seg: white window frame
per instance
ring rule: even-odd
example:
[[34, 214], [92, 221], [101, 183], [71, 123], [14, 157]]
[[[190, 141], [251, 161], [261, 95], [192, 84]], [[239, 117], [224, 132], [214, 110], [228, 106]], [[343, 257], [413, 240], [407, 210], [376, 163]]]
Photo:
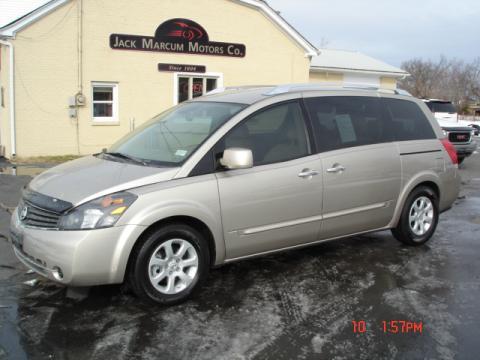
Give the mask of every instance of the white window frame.
[[217, 80], [217, 88], [221, 88], [224, 87], [224, 77], [223, 73], [212, 72], [202, 73], [179, 72], [175, 72], [173, 78], [173, 105], [178, 105], [178, 93], [179, 77], [185, 77], [189, 78], [189, 100], [192, 99], [192, 92], [193, 78], [203, 78], [203, 88], [206, 89], [206, 84], [207, 78], [213, 78]]
[[[91, 112], [93, 123], [99, 123], [110, 124], [119, 122], [118, 111], [119, 106], [118, 95], [119, 92], [118, 87], [118, 83], [112, 82], [92, 82], [91, 86], [92, 106]], [[113, 97], [112, 101], [94, 101], [94, 87], [112, 87], [113, 93]], [[98, 103], [112, 103], [112, 117], [99, 117], [94, 116], [94, 105]]]

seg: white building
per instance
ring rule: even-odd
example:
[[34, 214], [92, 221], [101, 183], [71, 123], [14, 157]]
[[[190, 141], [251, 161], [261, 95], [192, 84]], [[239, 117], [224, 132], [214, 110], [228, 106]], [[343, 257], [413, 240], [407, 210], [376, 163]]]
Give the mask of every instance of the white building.
[[310, 69], [310, 82], [329, 82], [343, 84], [356, 84], [369, 85], [386, 88], [396, 88], [398, 80], [402, 79], [410, 74], [398, 68], [366, 55], [359, 52], [351, 51], [327, 49], [319, 49], [320, 54], [312, 58]]

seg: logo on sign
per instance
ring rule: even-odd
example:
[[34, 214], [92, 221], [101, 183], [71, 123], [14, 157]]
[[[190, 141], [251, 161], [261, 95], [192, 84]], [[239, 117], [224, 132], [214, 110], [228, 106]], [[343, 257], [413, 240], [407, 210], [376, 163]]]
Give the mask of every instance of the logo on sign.
[[202, 39], [205, 34], [204, 30], [197, 27], [193, 25], [190, 25], [183, 21], [176, 21], [171, 24], [179, 28], [174, 28], [168, 32], [168, 37], [173, 37], [182, 38], [191, 41], [197, 39]]
[[191, 20], [178, 18], [166, 21], [159, 26], [156, 31], [154, 36], [145, 36], [121, 34], [110, 34], [110, 48], [117, 50], [152, 51], [157, 52], [183, 53], [201, 55], [210, 55], [232, 57], [245, 57], [246, 53], [246, 49], [245, 45], [241, 44], [218, 42], [210, 41], [208, 34], [204, 28], [199, 24]]

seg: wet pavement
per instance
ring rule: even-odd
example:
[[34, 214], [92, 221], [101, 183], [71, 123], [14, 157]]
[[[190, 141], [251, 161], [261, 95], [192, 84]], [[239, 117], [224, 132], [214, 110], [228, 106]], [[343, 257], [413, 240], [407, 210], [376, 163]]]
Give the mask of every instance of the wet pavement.
[[[139, 301], [120, 286], [96, 287], [82, 300], [68, 298], [66, 289], [44, 279], [35, 284], [25, 282], [39, 278], [25, 269], [15, 258], [5, 239], [0, 237], [0, 359], [314, 359], [477, 359], [479, 350], [480, 292], [480, 155], [475, 155], [465, 161], [461, 168], [463, 183], [462, 193], [452, 210], [442, 215], [435, 235], [427, 245], [417, 248], [404, 247], [386, 232], [348, 238], [308, 248], [225, 266], [212, 271], [205, 287], [195, 298], [184, 304], [169, 308], [142, 305]], [[30, 176], [10, 176], [7, 170], [0, 174], [0, 235], [8, 231], [8, 209], [16, 205], [21, 187], [29, 181]], [[417, 323], [416, 332], [384, 333], [383, 322], [391, 320], [402, 320]], [[356, 330], [366, 331], [354, 333], [352, 321], [365, 321], [366, 329], [360, 324]]]

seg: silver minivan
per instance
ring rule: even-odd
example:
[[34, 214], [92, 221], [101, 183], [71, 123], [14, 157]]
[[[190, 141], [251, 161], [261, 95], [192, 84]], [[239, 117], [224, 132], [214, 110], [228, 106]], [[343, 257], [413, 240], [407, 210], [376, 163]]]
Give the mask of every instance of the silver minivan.
[[65, 285], [76, 286], [128, 283], [139, 297], [162, 304], [176, 303], [185, 299], [200, 287], [212, 267], [246, 258], [314, 244], [332, 239], [391, 228], [394, 237], [408, 245], [421, 245], [431, 238], [437, 225], [439, 213], [449, 208], [458, 196], [460, 180], [455, 150], [445, 137], [430, 111], [422, 101], [395, 91], [375, 89], [322, 87], [318, 85], [291, 85], [276, 87], [253, 87], [228, 89], [181, 104], [159, 115], [102, 152], [57, 166], [36, 177], [26, 188], [11, 221], [11, 239], [15, 253], [23, 263], [41, 275]]

